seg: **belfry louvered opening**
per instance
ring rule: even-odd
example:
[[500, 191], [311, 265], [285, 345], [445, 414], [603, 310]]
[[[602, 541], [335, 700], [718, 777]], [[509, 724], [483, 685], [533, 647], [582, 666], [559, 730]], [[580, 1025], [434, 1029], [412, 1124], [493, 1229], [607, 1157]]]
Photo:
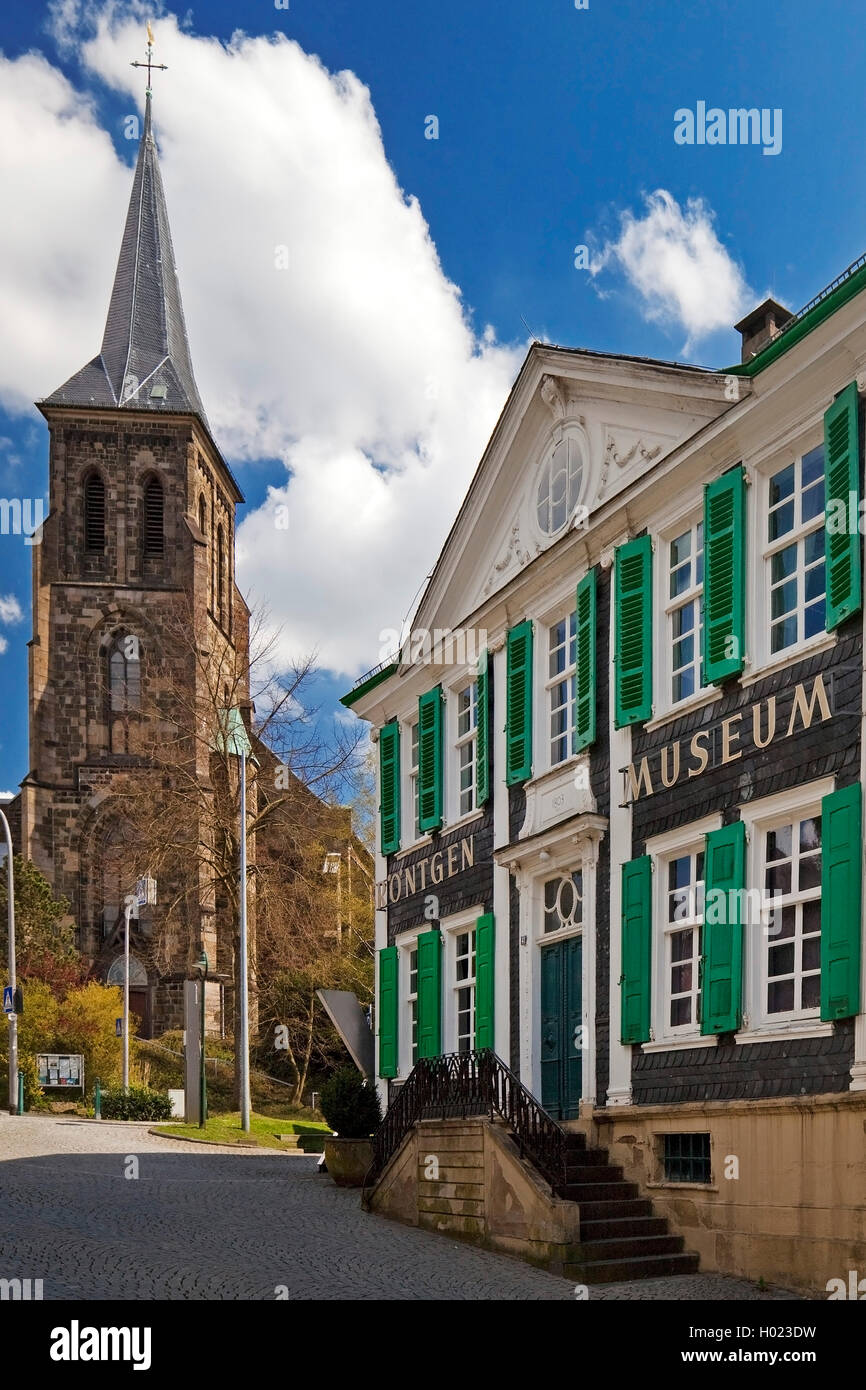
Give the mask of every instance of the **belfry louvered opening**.
[[86, 478], [84, 492], [85, 549], [89, 552], [98, 553], [104, 552], [105, 546], [105, 485], [101, 476], [94, 472]]
[[144, 491], [144, 553], [149, 556], [162, 556], [164, 549], [164, 495], [161, 481], [152, 478], [146, 485]]

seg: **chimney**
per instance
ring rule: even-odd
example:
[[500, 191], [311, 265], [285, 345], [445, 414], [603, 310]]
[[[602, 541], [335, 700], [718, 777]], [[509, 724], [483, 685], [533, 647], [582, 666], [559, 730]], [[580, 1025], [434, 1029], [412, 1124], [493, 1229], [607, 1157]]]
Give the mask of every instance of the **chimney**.
[[735, 330], [742, 334], [741, 362], [745, 363], [749, 361], [776, 336], [794, 315], [772, 298], [768, 298], [760, 305], [735, 325]]

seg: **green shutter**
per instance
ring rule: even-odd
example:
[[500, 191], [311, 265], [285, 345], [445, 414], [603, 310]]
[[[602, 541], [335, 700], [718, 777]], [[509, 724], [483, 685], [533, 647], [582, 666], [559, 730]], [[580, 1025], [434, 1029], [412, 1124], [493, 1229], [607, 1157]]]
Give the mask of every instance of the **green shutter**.
[[417, 939], [418, 989], [418, 1058], [438, 1057], [441, 1052], [441, 962], [442, 940], [439, 930], [435, 928], [419, 935]]
[[615, 553], [615, 727], [619, 728], [651, 718], [652, 708], [652, 543], [648, 535], [619, 546]]
[[480, 657], [477, 670], [477, 727], [476, 750], [476, 804], [481, 807], [489, 800], [491, 788], [490, 692], [490, 663], [489, 654], [485, 648]]
[[745, 577], [746, 555], [745, 516], [745, 478], [742, 466], [738, 466], [707, 485], [704, 492], [704, 588], [703, 677], [706, 684], [719, 683], [743, 671], [745, 656]]
[[[851, 383], [839, 395], [824, 415], [825, 461], [825, 505], [829, 518], [834, 516], [834, 522], [825, 528], [826, 578], [826, 629], [831, 630], [862, 608], [861, 566], [861, 543], [859, 529], [860, 471], [859, 450], [858, 396], [856, 383]], [[838, 504], [844, 504], [844, 528]], [[830, 502], [837, 503], [831, 512]]]
[[479, 917], [476, 926], [475, 954], [476, 958], [475, 1043], [477, 1049], [494, 1049], [494, 1002], [495, 982], [494, 977], [495, 921], [493, 913], [487, 913]]
[[380, 850], [383, 855], [388, 855], [400, 849], [400, 729], [397, 721], [392, 721], [381, 728], [379, 740], [380, 793]]
[[859, 1013], [860, 993], [862, 859], [862, 790], [859, 782], [824, 797], [822, 801], [821, 992], [821, 1019], [826, 1020], [848, 1017]]
[[736, 1031], [741, 1025], [743, 923], [741, 919], [745, 871], [745, 824], [740, 821], [708, 833], [706, 837], [705, 864], [705, 909], [702, 930], [701, 1031], [705, 1035]]
[[652, 907], [652, 873], [650, 856], [644, 855], [622, 865], [622, 950], [621, 1001], [621, 1042], [626, 1043], [640, 1043], [650, 1038]]
[[578, 585], [576, 593], [576, 701], [575, 724], [575, 751], [579, 752], [595, 742], [596, 734], [597, 623], [597, 594], [596, 569], [591, 569]]
[[398, 950], [393, 946], [379, 950], [379, 996], [378, 1000], [379, 1076], [385, 1078], [397, 1077], [398, 1071]]
[[506, 775], [506, 784], [510, 786], [529, 778], [532, 771], [532, 689], [533, 667], [533, 630], [531, 621], [526, 620], [509, 631], [507, 644]]
[[419, 698], [419, 770], [418, 775], [419, 797], [419, 828], [422, 833], [439, 830], [443, 820], [442, 769], [442, 698], [441, 687], [437, 686]]

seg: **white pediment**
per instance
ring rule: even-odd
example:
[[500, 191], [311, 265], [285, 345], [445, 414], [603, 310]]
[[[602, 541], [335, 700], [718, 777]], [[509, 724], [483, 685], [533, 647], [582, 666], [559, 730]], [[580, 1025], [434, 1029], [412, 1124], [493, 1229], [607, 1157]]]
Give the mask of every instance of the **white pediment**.
[[493, 436], [414, 620], [424, 628], [455, 627], [484, 605], [573, 526], [591, 526], [593, 513], [725, 409], [724, 377], [686, 369], [536, 346], [530, 353]]

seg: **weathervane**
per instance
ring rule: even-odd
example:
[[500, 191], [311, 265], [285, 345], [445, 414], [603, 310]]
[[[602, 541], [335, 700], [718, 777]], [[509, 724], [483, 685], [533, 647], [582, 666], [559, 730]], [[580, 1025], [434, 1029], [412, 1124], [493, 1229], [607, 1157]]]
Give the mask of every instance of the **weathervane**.
[[163, 64], [156, 64], [152, 62], [152, 55], [154, 42], [154, 38], [150, 21], [146, 22], [147, 37], [148, 41], [147, 48], [147, 62], [132, 61], [130, 65], [136, 68], [147, 68], [147, 82], [146, 95], [152, 95], [151, 82], [151, 73], [152, 69], [161, 70], [167, 70], [167, 65]]

